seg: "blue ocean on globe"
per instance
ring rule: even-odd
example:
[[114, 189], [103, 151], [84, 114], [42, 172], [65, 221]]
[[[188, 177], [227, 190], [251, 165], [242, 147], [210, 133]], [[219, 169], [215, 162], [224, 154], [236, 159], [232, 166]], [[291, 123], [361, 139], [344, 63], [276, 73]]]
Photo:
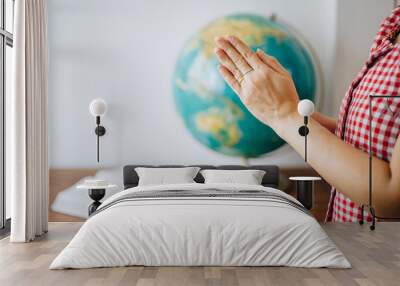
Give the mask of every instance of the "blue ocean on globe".
[[224, 36], [233, 35], [243, 39], [254, 51], [258, 48], [277, 58], [282, 65], [291, 73], [300, 98], [313, 100], [315, 96], [317, 83], [315, 67], [311, 55], [291, 29], [278, 21], [252, 14], [238, 14], [220, 18], [212, 22], [193, 35], [185, 44], [178, 57], [173, 75], [173, 92], [177, 110], [189, 132], [201, 143], [211, 149], [227, 155], [248, 158], [256, 157], [275, 150], [285, 143], [273, 130], [256, 119], [244, 106], [237, 95], [225, 82], [218, 71], [218, 61], [213, 51], [215, 47], [214, 40], [215, 36]]

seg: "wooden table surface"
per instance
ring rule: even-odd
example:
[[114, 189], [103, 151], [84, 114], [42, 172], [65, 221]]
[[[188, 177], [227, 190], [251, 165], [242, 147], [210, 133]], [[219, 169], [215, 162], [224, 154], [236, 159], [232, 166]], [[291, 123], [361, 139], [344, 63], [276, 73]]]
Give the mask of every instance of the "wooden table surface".
[[258, 286], [265, 285], [380, 285], [388, 286], [393, 285], [400, 285], [400, 222], [386, 222], [378, 223], [375, 231], [371, 232], [366, 225], [362, 226], [355, 224], [328, 224], [323, 226], [331, 238], [335, 242], [352, 264], [353, 269], [315, 269], [280, 267], [128, 267], [75, 270], [48, 270], [49, 264], [70, 240], [83, 223], [77, 222], [69, 223], [50, 223], [48, 234], [31, 243], [10, 244], [8, 238], [0, 240], [0, 285], [4, 286], [31, 285], [66, 285], [70, 286], [79, 285], [166, 285], [170, 286], [189, 285], [254, 285]]

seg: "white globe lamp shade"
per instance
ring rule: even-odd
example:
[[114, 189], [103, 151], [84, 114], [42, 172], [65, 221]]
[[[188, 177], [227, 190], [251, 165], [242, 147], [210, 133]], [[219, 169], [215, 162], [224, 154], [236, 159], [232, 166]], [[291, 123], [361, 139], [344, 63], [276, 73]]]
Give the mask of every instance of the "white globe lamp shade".
[[99, 98], [97, 99], [92, 100], [89, 106], [89, 110], [92, 115], [96, 117], [97, 116], [102, 116], [106, 113], [107, 109], [107, 105], [105, 101], [102, 99]]
[[298, 113], [302, 116], [304, 117], [312, 115], [312, 114], [314, 111], [314, 104], [311, 100], [305, 99], [303, 100], [301, 100], [298, 104]]

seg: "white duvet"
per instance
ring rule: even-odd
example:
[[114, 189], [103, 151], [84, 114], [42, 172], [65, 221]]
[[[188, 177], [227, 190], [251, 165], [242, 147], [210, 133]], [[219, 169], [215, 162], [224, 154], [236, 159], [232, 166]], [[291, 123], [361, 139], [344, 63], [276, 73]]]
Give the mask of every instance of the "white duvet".
[[[50, 265], [50, 269], [103, 267], [136, 265], [155, 266], [280, 266], [350, 268], [350, 264], [342, 253], [330, 239], [313, 217], [289, 205], [255, 199], [209, 198], [188, 198], [181, 200], [175, 198], [167, 199], [163, 198], [135, 201], [127, 201], [116, 204], [91, 217], [81, 228], [72, 240]], [[181, 184], [173, 185], [137, 187], [120, 192], [109, 198], [100, 207], [130, 192], [173, 190], [201, 190], [205, 187], [232, 190], [255, 189], [264, 190], [285, 196], [297, 202], [294, 198], [278, 190], [261, 186], [218, 184]]]

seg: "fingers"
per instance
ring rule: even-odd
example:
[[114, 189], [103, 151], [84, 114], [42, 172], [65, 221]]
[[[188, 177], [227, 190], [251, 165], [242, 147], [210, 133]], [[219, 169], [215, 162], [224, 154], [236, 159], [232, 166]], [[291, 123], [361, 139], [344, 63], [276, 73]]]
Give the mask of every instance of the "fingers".
[[239, 94], [240, 90], [240, 84], [239, 82], [230, 71], [229, 69], [222, 65], [220, 65], [219, 68], [220, 73], [233, 90], [238, 94]]
[[258, 49], [256, 53], [258, 56], [260, 60], [271, 68], [275, 71], [282, 74], [287, 72], [285, 68], [280, 64], [278, 60], [275, 58], [266, 54], [263, 50], [259, 49]]
[[239, 82], [242, 77], [242, 74], [236, 66], [231, 59], [225, 52], [225, 51], [219, 48], [216, 48], [215, 51], [215, 55], [216, 53], [217, 57], [223, 66], [227, 68], [230, 72]]
[[230, 42], [225, 39], [221, 37], [220, 37], [216, 39], [216, 43], [218, 48], [222, 49], [231, 60], [239, 71], [243, 74], [247, 73], [248, 71], [253, 69], [242, 55], [234, 48]]
[[241, 40], [238, 38], [234, 36], [230, 36], [229, 35], [228, 40], [231, 44], [240, 54], [254, 70], [258, 68], [263, 64], [259, 57], [252, 51], [250, 47]]

